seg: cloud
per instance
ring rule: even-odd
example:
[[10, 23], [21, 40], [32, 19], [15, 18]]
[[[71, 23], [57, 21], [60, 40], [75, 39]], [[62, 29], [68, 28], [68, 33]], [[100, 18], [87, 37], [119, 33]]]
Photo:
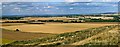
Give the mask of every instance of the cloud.
[[79, 2], [79, 0], [65, 0], [65, 2]]
[[94, 0], [89, 0], [90, 2]]

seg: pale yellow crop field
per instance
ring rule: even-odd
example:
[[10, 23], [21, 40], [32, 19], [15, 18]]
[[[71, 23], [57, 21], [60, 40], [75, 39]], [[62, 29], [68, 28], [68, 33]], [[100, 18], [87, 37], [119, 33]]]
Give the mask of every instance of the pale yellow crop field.
[[[103, 26], [110, 25], [114, 25], [112, 23], [106, 24], [108, 23], [101, 23], [103, 24], [97, 23], [48, 23], [44, 24], [22, 24], [16, 25], [6, 26], [2, 26], [2, 28], [9, 29], [9, 30], [13, 30], [18, 29], [23, 32], [38, 32], [42, 33], [40, 32], [45, 33], [49, 33], [58, 34], [68, 32], [72, 32], [85, 29], [98, 27]], [[4, 23], [3, 25], [5, 25]]]

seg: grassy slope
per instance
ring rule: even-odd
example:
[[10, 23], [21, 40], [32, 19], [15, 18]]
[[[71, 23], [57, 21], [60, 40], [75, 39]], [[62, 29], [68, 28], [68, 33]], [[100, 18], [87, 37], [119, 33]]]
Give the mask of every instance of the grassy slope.
[[114, 45], [118, 44], [119, 38], [117, 37], [120, 37], [120, 32], [118, 32], [118, 30], [116, 28], [112, 30], [104, 33], [99, 36], [96, 38], [89, 41], [90, 42], [85, 45]]
[[119, 34], [117, 30], [117, 28], [116, 30], [117, 26], [116, 28], [111, 30], [109, 31], [107, 31], [100, 33], [88, 38], [76, 43], [73, 44], [76, 45], [85, 45], [83, 44], [88, 45], [90, 44], [91, 45], [106, 45], [111, 44], [109, 45], [114, 45], [118, 43], [118, 38]]

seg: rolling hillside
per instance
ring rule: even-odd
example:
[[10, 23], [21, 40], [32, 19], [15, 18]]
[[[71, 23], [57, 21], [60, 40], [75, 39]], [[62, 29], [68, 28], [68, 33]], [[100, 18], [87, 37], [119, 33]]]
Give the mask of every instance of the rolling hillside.
[[[98, 39], [99, 40], [101, 36], [102, 38], [104, 39], [102, 40], [107, 40], [108, 37], [111, 41], [113, 38], [115, 37], [110, 36], [112, 35], [116, 37], [114, 38], [116, 38], [119, 37], [115, 35], [120, 34], [116, 31], [116, 29], [118, 26], [116, 25], [111, 25], [109, 26], [105, 26], [96, 28], [92, 28], [84, 30], [74, 32], [59, 34], [54, 36], [46, 37], [40, 39], [36, 39], [24, 41], [16, 41], [12, 43], [5, 45], [6, 46], [17, 46], [15, 45], [24, 46], [37, 46], [35, 47], [40, 46], [53, 45], [54, 46], [69, 45], [82, 45], [80, 44], [85, 45], [90, 45], [88, 44], [96, 41], [93, 41]], [[106, 42], [105, 42], [107, 46], [108, 45], [117, 45], [118, 41], [118, 39], [114, 39], [116, 40], [114, 42], [116, 43], [114, 43], [110, 41]], [[116, 34], [112, 33], [113, 30], [115, 30], [116, 32]], [[104, 36], [102, 37], [102, 36], [103, 34]], [[104, 42], [104, 41], [100, 41], [103, 42]], [[111, 42], [112, 43], [108, 43], [110, 42]], [[98, 43], [97, 41], [96, 43]]]

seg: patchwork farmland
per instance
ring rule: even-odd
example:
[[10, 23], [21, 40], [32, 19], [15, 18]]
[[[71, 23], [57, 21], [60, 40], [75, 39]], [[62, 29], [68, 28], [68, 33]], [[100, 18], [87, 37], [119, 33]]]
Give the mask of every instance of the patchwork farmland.
[[101, 1], [90, 0], [86, 2], [82, 2], [78, 0], [58, 0], [54, 1], [48, 0], [50, 1], [45, 0], [45, 3], [44, 1], [42, 2], [4, 2], [0, 3], [3, 9], [1, 9], [0, 10], [2, 10], [2, 14], [0, 18], [0, 30], [1, 34], [0, 39], [0, 46], [3, 47], [119, 47], [120, 45], [120, 22], [120, 12], [117, 11], [120, 6], [119, 5], [118, 1], [112, 2], [112, 0], [110, 2], [107, 0], [101, 2]]
[[[15, 41], [12, 43], [5, 45], [3, 46], [19, 46], [17, 45], [22, 46], [29, 46], [27, 47], [32, 46], [39, 46], [52, 45], [56, 46], [67, 45], [79, 45], [77, 44], [82, 45], [87, 45], [85, 44], [90, 45], [86, 43], [91, 43], [90, 40], [92, 40], [96, 39], [97, 40], [96, 38], [100, 39], [97, 37], [102, 37], [102, 36], [103, 35], [105, 34], [106, 34], [106, 35], [107, 36], [109, 37], [106, 37], [103, 36], [103, 37], [104, 38], [109, 38], [109, 39], [114, 37], [110, 37], [110, 36], [111, 35], [107, 34], [106, 33], [112, 32], [111, 31], [111, 30], [115, 30], [119, 27], [116, 25], [111, 25], [107, 26], [109, 25], [105, 26], [94, 28], [87, 29], [79, 31], [72, 32], [60, 34], [48, 37], [40, 38], [41, 39], [36, 39], [24, 41]], [[114, 45], [115, 44], [118, 44], [118, 39], [116, 39]], [[116, 35], [118, 36], [114, 35], [112, 35], [115, 37], [116, 36], [116, 38], [120, 35]], [[116, 31], [117, 33], [115, 34], [119, 34], [120, 33]], [[110, 46], [110, 43], [106, 43], [109, 44]], [[108, 40], [106, 39], [104, 39], [104, 40]], [[105, 41], [100, 41], [103, 42]], [[110, 42], [109, 40], [108, 42]]]
[[[10, 40], [7, 42], [3, 41], [6, 42], [3, 44], [7, 44], [5, 46], [8, 44], [16, 46], [14, 45], [29, 45], [27, 46], [31, 45], [35, 46], [48, 45], [56, 45], [54, 46], [58, 45], [56, 46], [63, 45], [80, 45], [82, 43], [84, 45], [92, 44], [93, 41], [98, 39], [95, 39], [102, 36], [101, 33], [106, 34], [106, 32], [110, 32], [108, 31], [113, 30], [117, 32], [117, 34], [120, 34], [116, 31], [117, 29], [116, 30], [117, 26], [118, 28], [117, 23], [101, 23], [103, 24], [95, 23], [54, 23], [38, 24], [30, 24], [16, 23], [12, 24], [14, 23], [3, 23], [1, 28], [3, 31], [2, 30], [3, 38], [1, 39], [6, 40]], [[15, 31], [16, 28], [20, 30], [21, 31]], [[117, 43], [118, 39], [114, 40], [116, 41], [115, 44]], [[108, 36], [106, 35], [109, 38], [110, 33]], [[115, 38], [117, 37], [119, 36], [115, 36]], [[97, 43], [98, 43], [100, 42], [95, 42]], [[25, 28], [20, 28], [23, 27]], [[89, 38], [92, 37], [94, 38]], [[102, 37], [105, 38], [106, 38], [106, 37]], [[102, 40], [101, 42], [103, 42]], [[99, 34], [101, 35], [98, 35]], [[97, 37], [94, 37], [95, 36]], [[86, 42], [87, 41], [89, 42]]]
[[[34, 45], [32, 46], [36, 45], [34, 46], [49, 45], [56, 45], [54, 46], [59, 45], [79, 45], [84, 44], [82, 45], [94, 44], [94, 42], [99, 43], [99, 42], [94, 41], [98, 39], [95, 38], [102, 36], [102, 35], [95, 35], [100, 33], [98, 32], [100, 28], [99, 27], [109, 26], [116, 25], [118, 24], [115, 22], [93, 22], [77, 23], [73, 23], [69, 22], [71, 23], [55, 22], [44, 22], [44, 24], [39, 24], [38, 22], [34, 24], [34, 23], [32, 24], [27, 21], [27, 24], [26, 21], [24, 22], [23, 22], [24, 20], [9, 20], [11, 21], [7, 20], [7, 22], [5, 19], [6, 22], [3, 21], [2, 25], [1, 23], [2, 27], [0, 27], [0, 28], [2, 31], [2, 43], [1, 45], [5, 46], [9, 44], [11, 45], [11, 42], [14, 46], [17, 45]], [[73, 34], [80, 31], [80, 32], [82, 31], [83, 33], [79, 33], [82, 35], [79, 35], [81, 36], [77, 35], [78, 36], [80, 37], [76, 37], [75, 38], [76, 34]], [[99, 28], [97, 29], [96, 30], [95, 32], [90, 31], [92, 30], [92, 28]], [[64, 34], [61, 36], [67, 37], [65, 38], [61, 37], [60, 38], [61, 34]], [[117, 42], [116, 41], [118, 41], [118, 39], [115, 39], [115, 43], [116, 44]], [[85, 33], [86, 31], [87, 30], [91, 33]], [[22, 44], [16, 44], [20, 42], [20, 43], [24, 43]], [[71, 34], [72, 32], [73, 36], [69, 35], [70, 34]], [[91, 36], [85, 36], [89, 34]], [[108, 43], [106, 42], [100, 42], [103, 43]], [[91, 38], [89, 40], [89, 37], [93, 37]], [[37, 42], [33, 42], [37, 40], [38, 40]], [[108, 37], [110, 36], [105, 35]], [[117, 35], [115, 38], [118, 37]], [[103, 32], [105, 31], [103, 30], [102, 30]], [[104, 35], [105, 34], [107, 33], [102, 34]], [[105, 38], [107, 37], [102, 37]], [[89, 30], [90, 28], [91, 30]], [[39, 40], [40, 38], [40, 42]], [[110, 42], [109, 40], [108, 42]], [[97, 32], [99, 33], [96, 33]], [[72, 37], [69, 37], [70, 36]], [[95, 36], [97, 37], [94, 37]], [[71, 41], [72, 40], [74, 41]], [[46, 42], [47, 41], [49, 42]], [[87, 41], [89, 42], [86, 42]], [[42, 42], [44, 43], [41, 43]]]

